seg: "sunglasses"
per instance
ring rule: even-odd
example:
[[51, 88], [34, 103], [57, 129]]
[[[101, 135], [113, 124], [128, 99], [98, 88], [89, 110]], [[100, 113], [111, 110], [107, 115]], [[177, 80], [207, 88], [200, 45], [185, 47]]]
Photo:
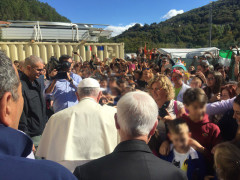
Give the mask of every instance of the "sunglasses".
[[150, 68], [143, 68], [143, 72], [145, 70], [150, 70]]
[[34, 69], [39, 72], [45, 71], [43, 70], [45, 69], [40, 69], [32, 68]]

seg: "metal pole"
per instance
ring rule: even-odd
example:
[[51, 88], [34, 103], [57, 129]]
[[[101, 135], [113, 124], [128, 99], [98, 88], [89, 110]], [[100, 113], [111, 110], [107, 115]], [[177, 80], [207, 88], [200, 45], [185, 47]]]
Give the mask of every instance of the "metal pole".
[[211, 41], [212, 37], [212, 1], [210, 1], [210, 5], [209, 16], [209, 47], [212, 47]]

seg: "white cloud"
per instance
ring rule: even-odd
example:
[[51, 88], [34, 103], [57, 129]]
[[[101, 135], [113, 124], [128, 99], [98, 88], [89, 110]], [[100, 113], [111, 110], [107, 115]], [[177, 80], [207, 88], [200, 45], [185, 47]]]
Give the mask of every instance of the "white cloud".
[[[111, 25], [105, 28], [105, 30], [109, 30], [114, 32], [112, 32], [112, 37], [116, 36], [127, 30], [131, 27], [132, 27], [136, 24], [138, 23], [131, 23], [129, 24], [124, 26], [121, 24], [118, 25], [120, 26], [111, 26]], [[143, 25], [141, 24], [140, 24], [141, 26]]]
[[163, 16], [162, 19], [168, 19], [173, 17], [179, 14], [181, 14], [185, 12], [182, 10], [171, 9], [168, 13]]

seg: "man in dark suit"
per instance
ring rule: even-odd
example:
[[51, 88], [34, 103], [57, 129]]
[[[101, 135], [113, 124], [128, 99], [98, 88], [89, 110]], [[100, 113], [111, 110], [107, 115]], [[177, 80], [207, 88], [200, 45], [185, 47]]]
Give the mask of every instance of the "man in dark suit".
[[118, 129], [121, 140], [121, 143], [115, 148], [114, 152], [106, 156], [76, 168], [73, 174], [80, 180], [96, 180], [94, 179], [103, 180], [156, 180], [160, 179], [165, 180], [183, 180], [187, 179], [186, 174], [182, 171], [171, 164], [160, 159], [153, 155], [147, 144], [154, 133], [158, 124], [157, 118], [158, 114], [158, 106], [149, 94], [142, 92], [130, 92], [123, 96], [117, 104], [117, 113], [115, 117], [116, 127]]

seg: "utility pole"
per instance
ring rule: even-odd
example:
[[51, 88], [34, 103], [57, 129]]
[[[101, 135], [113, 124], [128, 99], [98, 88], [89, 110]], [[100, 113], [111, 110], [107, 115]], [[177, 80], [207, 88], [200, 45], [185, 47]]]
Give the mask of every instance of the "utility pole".
[[209, 17], [209, 47], [211, 47], [212, 46], [211, 42], [212, 36], [212, 1], [210, 1]]

